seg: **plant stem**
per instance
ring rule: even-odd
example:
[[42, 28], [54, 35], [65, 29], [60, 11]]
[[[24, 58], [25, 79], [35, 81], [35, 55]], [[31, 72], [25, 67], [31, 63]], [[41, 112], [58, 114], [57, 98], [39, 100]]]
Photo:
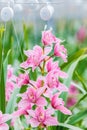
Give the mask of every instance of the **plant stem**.
[[4, 56], [4, 47], [2, 41], [3, 31], [5, 30], [2, 31], [1, 29], [0, 33], [0, 37], [1, 35], [0, 40], [0, 109], [4, 114], [5, 112], [5, 89], [4, 76], [4, 70], [3, 66]]

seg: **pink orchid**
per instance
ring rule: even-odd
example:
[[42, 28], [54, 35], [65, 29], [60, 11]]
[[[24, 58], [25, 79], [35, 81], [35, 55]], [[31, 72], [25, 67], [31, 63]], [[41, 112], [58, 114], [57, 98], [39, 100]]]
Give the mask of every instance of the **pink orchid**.
[[30, 123], [32, 127], [36, 127], [41, 126], [42, 127], [49, 126], [53, 126], [58, 125], [58, 123], [57, 118], [52, 116], [54, 113], [55, 112], [51, 109], [45, 109], [42, 107], [37, 107], [36, 110], [32, 110], [28, 111], [30, 116], [31, 116], [31, 120], [30, 118], [29, 123]]
[[[27, 106], [30, 103], [33, 105], [33, 104], [36, 104], [37, 106], [46, 106], [47, 105], [46, 99], [44, 97], [42, 97], [42, 94], [43, 94], [46, 88], [45, 87], [39, 88], [38, 89], [32, 88], [32, 87], [28, 88], [28, 90], [22, 95], [22, 98], [21, 101], [19, 103], [21, 103], [21, 105], [24, 104], [24, 106]], [[20, 105], [19, 106], [20, 106]]]
[[65, 61], [63, 62], [67, 62], [67, 50], [63, 47], [65, 46], [58, 44], [60, 43], [56, 43], [54, 47], [54, 55], [60, 57]]
[[60, 111], [65, 114], [71, 115], [71, 111], [69, 110], [65, 107], [64, 106], [64, 102], [62, 98], [59, 98], [60, 93], [56, 93], [52, 98], [51, 103], [52, 107], [55, 109]]
[[20, 87], [23, 85], [25, 85], [29, 84], [29, 79], [30, 81], [28, 74], [26, 73], [24, 74], [20, 74], [16, 79], [17, 86]]
[[26, 69], [30, 67], [32, 67], [33, 72], [35, 68], [39, 66], [44, 59], [45, 59], [52, 49], [51, 47], [45, 47], [44, 50], [39, 46], [37, 45], [32, 49], [34, 50], [29, 50], [24, 52], [27, 57], [28, 57], [27, 60], [20, 65], [22, 68]]
[[48, 31], [43, 31], [42, 34], [42, 43], [45, 45], [52, 45], [52, 42], [53, 44], [55, 40], [55, 36], [52, 34], [51, 30], [46, 30]]
[[1, 110], [0, 113], [0, 130], [9, 130], [9, 126], [4, 122], [6, 122], [12, 118], [12, 116], [7, 114], [2, 114]]
[[25, 54], [28, 58], [27, 60], [20, 65], [22, 68], [26, 69], [30, 67], [32, 67], [33, 72], [35, 68], [38, 67], [43, 60], [45, 56], [43, 55], [43, 51], [41, 47], [37, 45], [33, 48], [34, 49], [30, 51], [30, 50], [24, 52]]
[[59, 73], [56, 71], [51, 71], [47, 74], [46, 78], [46, 82], [47, 86], [51, 89], [55, 89], [54, 88], [62, 92], [63, 91], [68, 91], [68, 89], [65, 85], [60, 82], [59, 83], [58, 77], [59, 79]]
[[58, 71], [58, 76], [62, 78], [67, 78], [68, 76], [65, 72], [61, 71], [61, 69], [59, 67], [57, 62], [53, 62], [52, 58], [48, 60], [46, 64], [46, 68], [48, 72], [55, 70], [57, 73]]

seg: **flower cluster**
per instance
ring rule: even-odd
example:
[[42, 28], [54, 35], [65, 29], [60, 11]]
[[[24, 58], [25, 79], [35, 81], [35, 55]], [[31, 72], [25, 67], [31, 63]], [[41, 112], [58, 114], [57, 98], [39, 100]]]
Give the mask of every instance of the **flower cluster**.
[[[35, 127], [39, 127], [43, 128], [49, 126], [53, 126], [58, 125], [58, 121], [56, 116], [55, 115], [55, 111], [59, 111], [67, 115], [71, 115], [71, 111], [66, 108], [63, 99], [59, 97], [62, 93], [63, 92], [68, 92], [68, 88], [60, 81], [60, 78], [67, 78], [68, 75], [64, 72], [63, 72], [59, 66], [58, 62], [54, 60], [56, 58], [54, 57], [59, 57], [63, 59], [64, 62], [67, 62], [67, 50], [63, 47], [65, 46], [61, 45], [62, 40], [58, 39], [57, 37], [53, 35], [51, 30], [47, 30], [42, 32], [42, 40], [41, 38], [42, 43], [42, 47], [38, 45], [34, 46], [33, 50], [28, 50], [23, 53], [27, 56], [26, 61], [20, 64], [20, 67], [25, 71], [17, 76], [16, 77], [13, 73], [13, 69], [10, 67], [8, 67], [7, 79], [6, 84], [6, 100], [9, 101], [11, 94], [14, 90], [15, 87], [19, 87], [19, 88], [27, 86], [27, 87], [26, 91], [20, 94], [19, 95], [20, 99], [19, 102], [17, 102], [16, 110], [12, 113], [12, 119], [11, 124], [14, 125], [15, 120], [22, 115], [26, 120], [28, 125], [35, 128]], [[37, 70], [37, 79], [34, 81], [29, 74], [31, 69], [34, 73], [34, 71]]]

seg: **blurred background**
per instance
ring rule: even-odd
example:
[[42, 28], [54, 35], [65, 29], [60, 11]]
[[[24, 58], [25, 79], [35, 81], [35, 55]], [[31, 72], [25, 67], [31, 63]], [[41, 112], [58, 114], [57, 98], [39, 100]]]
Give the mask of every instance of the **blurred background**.
[[[41, 34], [44, 29], [45, 25], [46, 25], [48, 29], [52, 28], [55, 35], [65, 41], [63, 43], [66, 48], [67, 48], [68, 55], [69, 60], [70, 59], [70, 57], [72, 62], [68, 61], [72, 64], [74, 60], [73, 58], [79, 57], [79, 55], [82, 51], [79, 50], [86, 48], [86, 52], [87, 50], [87, 0], [0, 0], [0, 61], [1, 61], [2, 54], [1, 56], [1, 50], [3, 50], [3, 54], [4, 60], [9, 53], [10, 50], [10, 54], [8, 60], [8, 64], [12, 64], [16, 69], [22, 61], [27, 58], [24, 55], [23, 51], [28, 49], [32, 49], [34, 45], [39, 44], [37, 45], [41, 45]], [[87, 93], [87, 58], [83, 59], [85, 60], [80, 61], [75, 70], [75, 72], [72, 79], [73, 84], [70, 85], [70, 89], [70, 93], [68, 101], [67, 106], [70, 107], [75, 104], [82, 95], [82, 91], [75, 90], [77, 85], [77, 89], [80, 86], [84, 88], [85, 87]], [[86, 99], [80, 103], [75, 109], [74, 113], [79, 111], [85, 109], [87, 110], [87, 106], [85, 105], [87, 101], [87, 97]], [[87, 114], [85, 120], [75, 125], [79, 126], [82, 123], [84, 130], [87, 130]], [[9, 13], [9, 9], [6, 9], [6, 7], [11, 8]], [[76, 100], [73, 99], [74, 95], [75, 97], [76, 95]], [[6, 19], [10, 16], [11, 16], [8, 20]], [[74, 91], [73, 94], [71, 92]], [[4, 13], [3, 11], [4, 8]], [[12, 14], [13, 11], [13, 16]], [[75, 91], [75, 95], [74, 94]]]

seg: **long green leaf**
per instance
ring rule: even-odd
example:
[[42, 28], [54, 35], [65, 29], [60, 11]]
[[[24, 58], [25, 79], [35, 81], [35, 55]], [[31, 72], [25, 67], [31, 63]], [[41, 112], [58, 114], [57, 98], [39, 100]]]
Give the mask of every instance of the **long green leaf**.
[[[68, 87], [70, 86], [73, 74], [77, 65], [78, 65], [79, 61], [80, 61], [86, 58], [87, 56], [87, 54], [80, 56], [77, 60], [73, 62], [68, 70], [67, 74], [68, 72], [68, 78], [64, 80], [64, 84]], [[64, 122], [65, 118], [65, 115], [61, 114], [63, 113], [58, 112], [58, 118], [60, 122]], [[62, 97], [65, 102], [67, 98], [67, 93], [62, 93], [61, 97]]]
[[82, 48], [84, 49], [81, 49], [70, 57], [68, 58], [68, 62], [63, 64], [64, 65], [61, 65], [62, 70], [63, 69], [71, 63], [75, 61], [80, 57], [87, 53], [87, 48]]
[[14, 90], [8, 103], [7, 102], [6, 113], [12, 113], [14, 110], [16, 105], [17, 95], [19, 93], [20, 89], [19, 88], [15, 88], [15, 90]]
[[71, 130], [83, 130], [83, 129], [73, 126], [69, 124], [63, 123], [59, 123], [59, 126], [66, 127], [64, 128], [69, 128]]
[[73, 115], [66, 120], [66, 123], [72, 124], [73, 125], [84, 119], [86, 116], [87, 118], [87, 110], [84, 110], [80, 112], [74, 115]]

